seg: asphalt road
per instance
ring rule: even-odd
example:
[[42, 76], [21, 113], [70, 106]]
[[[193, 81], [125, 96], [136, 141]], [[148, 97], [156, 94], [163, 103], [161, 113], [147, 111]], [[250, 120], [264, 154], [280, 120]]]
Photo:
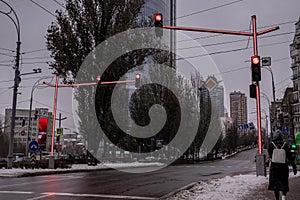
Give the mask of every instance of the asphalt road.
[[256, 153], [256, 149], [246, 151], [242, 152], [235, 156], [229, 159], [190, 165], [178, 165], [170, 166], [158, 171], [146, 173], [136, 174], [125, 173], [115, 170], [108, 170], [79, 173], [51, 175], [19, 178], [0, 178], [0, 199], [21, 200], [56, 199], [61, 200], [72, 199], [73, 200], [86, 199], [158, 199], [192, 183], [202, 180], [208, 180], [213, 178], [222, 177], [227, 175], [243, 173], [256, 170], [255, 166], [254, 157]]

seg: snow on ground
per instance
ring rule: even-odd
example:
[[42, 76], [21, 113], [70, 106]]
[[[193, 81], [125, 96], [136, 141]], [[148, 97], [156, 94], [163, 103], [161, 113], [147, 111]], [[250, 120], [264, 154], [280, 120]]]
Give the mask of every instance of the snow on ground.
[[7, 169], [0, 169], [0, 177], [10, 177], [19, 176], [23, 174], [30, 173], [50, 172], [53, 171], [53, 172], [58, 171], [65, 171], [84, 170], [90, 170], [103, 169], [112, 168], [116, 169], [121, 168], [142, 167], [151, 166], [157, 166], [162, 164], [157, 162], [153, 163], [152, 163], [132, 162], [134, 163], [103, 163], [99, 164], [96, 166], [90, 166], [86, 164], [73, 164], [71, 168], [67, 169], [59, 169], [61, 168], [55, 169], [23, 169], [19, 168]]
[[[182, 200], [186, 199], [191, 200], [236, 200], [248, 199], [246, 197], [250, 190], [254, 189], [268, 182], [268, 177], [260, 176], [256, 176], [256, 174], [246, 174], [242, 175], [232, 176], [227, 176], [223, 178], [206, 181], [201, 181], [199, 182], [191, 188], [186, 190], [183, 190], [171, 197], [166, 200]], [[292, 173], [290, 173], [290, 178], [296, 177], [300, 176], [299, 173], [296, 176]]]
[[[183, 190], [168, 198], [168, 200], [182, 200], [186, 199], [191, 200], [236, 200], [247, 199], [247, 193], [256, 188], [268, 182], [268, 177], [260, 176], [256, 176], [255, 172], [250, 174], [246, 174], [233, 176], [226, 176], [222, 178], [215, 179], [206, 181], [201, 181], [197, 183], [189, 189]], [[35, 173], [57, 171], [87, 170], [104, 169], [110, 168], [108, 166], [112, 167], [116, 169], [118, 168], [152, 166], [156, 166], [162, 163], [145, 163], [135, 162], [133, 163], [113, 163], [99, 164], [96, 166], [89, 166], [86, 164], [75, 164], [69, 169], [22, 169], [18, 168], [8, 169], [0, 169], [0, 177], [13, 177], [18, 176], [25, 173]], [[299, 177], [300, 173], [299, 172], [296, 176], [290, 173], [290, 178]]]

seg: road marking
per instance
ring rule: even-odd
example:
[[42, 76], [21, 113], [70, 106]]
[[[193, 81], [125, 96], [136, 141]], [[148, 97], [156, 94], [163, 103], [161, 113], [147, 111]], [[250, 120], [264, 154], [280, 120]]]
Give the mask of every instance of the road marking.
[[8, 185], [4, 185], [0, 186], [0, 188], [12, 187], [17, 186], [31, 185], [35, 184], [46, 183], [58, 181], [62, 181], [70, 179], [78, 179], [76, 178], [80, 179], [82, 177], [64, 177], [60, 178], [58, 177], [57, 179], [49, 180], [33, 181], [32, 182], [30, 181], [22, 183], [12, 184]]
[[[103, 198], [120, 199], [128, 199], [145, 200], [158, 200], [159, 198], [148, 197], [134, 196], [130, 196], [116, 195], [112, 195], [94, 194], [85, 194], [67, 193], [61, 193], [49, 192], [45, 192], [47, 193], [42, 193], [43, 196], [44, 194], [46, 198], [46, 195], [51, 196], [64, 196], [81, 197], [94, 197]], [[35, 199], [29, 199], [32, 200], [37, 200]]]
[[37, 197], [26, 199], [29, 200], [37, 200], [42, 199], [46, 197], [52, 196], [52, 194], [47, 194], [49, 195], [45, 195]]
[[5, 193], [14, 194], [33, 194], [33, 192], [19, 191], [0, 191], [1, 194], [7, 194]]

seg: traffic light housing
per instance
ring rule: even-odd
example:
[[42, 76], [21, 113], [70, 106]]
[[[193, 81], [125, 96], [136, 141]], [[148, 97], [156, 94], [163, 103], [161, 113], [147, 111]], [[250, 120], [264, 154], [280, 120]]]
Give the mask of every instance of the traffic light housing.
[[251, 67], [252, 77], [252, 81], [261, 81], [261, 73], [260, 58], [259, 56], [252, 56], [251, 59]]
[[140, 81], [141, 75], [140, 74], [136, 74], [135, 79], [135, 87], [138, 88], [140, 87]]
[[154, 15], [154, 24], [156, 28], [155, 31], [157, 37], [162, 37], [163, 35], [163, 29], [162, 31], [163, 23], [163, 17], [161, 13], [157, 13], [155, 14]]
[[256, 98], [256, 85], [255, 84], [251, 84], [249, 88], [250, 88], [250, 98]]
[[297, 148], [297, 145], [296, 144], [292, 144], [291, 147], [291, 152], [295, 152]]

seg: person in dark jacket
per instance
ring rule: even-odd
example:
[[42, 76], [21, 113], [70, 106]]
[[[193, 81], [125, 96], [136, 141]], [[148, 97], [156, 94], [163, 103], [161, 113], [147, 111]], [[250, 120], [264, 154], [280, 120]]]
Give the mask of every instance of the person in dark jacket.
[[[297, 173], [297, 169], [288, 144], [284, 142], [284, 137], [281, 131], [280, 130], [276, 130], [273, 136], [273, 140], [269, 145], [268, 150], [269, 158], [271, 161], [270, 172], [268, 190], [270, 190], [274, 191], [275, 196], [276, 200], [279, 200], [279, 194], [281, 190], [282, 192], [282, 200], [285, 200], [287, 193], [289, 190], [289, 163], [292, 167], [295, 176]], [[286, 162], [284, 163], [278, 163], [272, 162], [271, 158], [272, 158], [273, 151], [276, 147], [272, 144], [273, 141], [277, 148], [282, 148], [282, 145], [286, 153]]]

